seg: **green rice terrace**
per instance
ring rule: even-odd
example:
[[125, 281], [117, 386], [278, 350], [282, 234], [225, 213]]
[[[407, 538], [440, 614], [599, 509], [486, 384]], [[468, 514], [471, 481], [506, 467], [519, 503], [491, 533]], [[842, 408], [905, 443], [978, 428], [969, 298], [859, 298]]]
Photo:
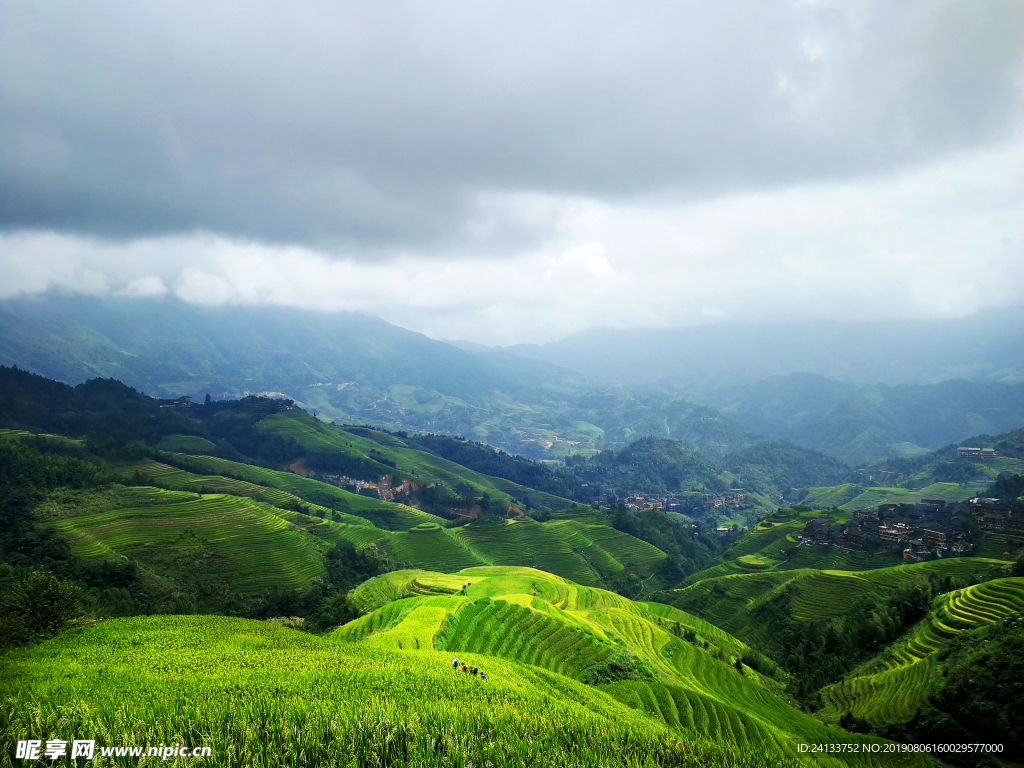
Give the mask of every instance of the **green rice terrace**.
[[784, 508], [773, 513], [747, 531], [723, 553], [724, 562], [688, 576], [679, 586], [684, 587], [713, 577], [769, 570], [778, 571], [806, 569], [862, 571], [892, 567], [904, 563], [901, 556], [886, 552], [845, 552], [835, 548], [801, 544], [800, 537], [808, 520], [822, 518], [830, 524], [846, 522], [852, 513], [840, 510], [824, 510]]
[[821, 694], [825, 703], [824, 715], [835, 721], [850, 712], [858, 719], [875, 725], [905, 722], [913, 718], [928, 697], [942, 671], [942, 651], [961, 633], [982, 633], [997, 621], [1020, 614], [1024, 609], [1024, 577], [997, 579], [936, 596], [928, 616], [917, 624], [908, 635], [849, 675], [841, 682], [825, 688]]
[[[711, 766], [749, 768], [796, 764], [675, 729], [630, 708], [599, 689], [537, 667], [497, 658], [479, 659], [489, 673], [487, 681], [452, 671], [446, 651], [405, 650], [374, 643], [347, 643], [255, 621], [221, 617], [160, 616], [117, 619], [70, 631], [36, 648], [13, 651], [0, 658], [0, 671], [13, 694], [0, 703], [0, 734], [6, 743], [25, 738], [88, 738], [104, 744], [178, 744], [211, 746], [213, 755], [202, 764], [281, 766], [467, 766]], [[139, 758], [112, 759], [111, 764], [135, 765]], [[3, 761], [9, 766], [13, 752], [5, 749]]]
[[790, 613], [797, 621], [819, 621], [840, 616], [857, 597], [867, 595], [880, 599], [900, 589], [929, 583], [933, 579], [984, 579], [999, 574], [1011, 564], [1004, 561], [980, 558], [956, 558], [862, 571], [807, 569], [731, 574], [705, 578], [675, 591], [672, 605], [702, 617], [738, 637], [753, 643], [764, 638], [765, 627], [754, 615], [759, 607], [791, 588], [793, 596], [790, 605]]
[[[915, 490], [905, 487], [870, 487], [850, 482], [838, 486], [809, 488], [807, 494], [799, 499], [799, 503], [817, 510], [837, 508], [844, 511], [851, 512], [884, 504], [904, 503], [913, 504], [924, 498], [938, 498], [950, 502], [964, 501], [984, 491], [998, 473], [993, 465], [999, 462], [988, 461], [984, 464], [978, 463], [981, 479], [971, 483], [933, 482]], [[1003, 459], [1004, 471], [1024, 471], [1024, 461], [1013, 459]]]
[[[145, 475], [155, 471], [154, 478], [164, 483], [186, 484], [200, 487], [211, 482], [222, 482], [226, 479], [238, 479], [264, 488], [266, 494], [270, 488], [310, 502], [349, 512], [391, 528], [406, 529], [425, 521], [439, 519], [430, 514], [408, 506], [353, 493], [329, 484], [288, 471], [281, 471], [210, 456], [189, 456], [173, 453], [165, 453], [167, 462], [207, 472], [211, 475], [170, 475], [167, 468], [145, 462], [135, 465], [127, 465], [122, 470], [126, 478], [138, 471]], [[288, 501], [289, 497], [278, 495], [277, 500]]]
[[493, 676], [488, 666], [495, 657], [536, 667], [592, 685], [636, 711], [685, 733], [696, 733], [743, 750], [752, 750], [779, 762], [798, 758], [797, 743], [836, 739], [839, 734], [789, 706], [773, 693], [773, 682], [739, 661], [751, 652], [743, 643], [703, 620], [662, 604], [633, 602], [611, 592], [588, 587], [530, 568], [471, 568], [452, 575], [406, 570], [375, 578], [359, 587], [352, 596], [368, 614], [336, 630], [331, 640], [360, 647], [421, 651], [442, 650]]
[[[106, 491], [51, 495], [39, 508], [40, 524], [65, 536], [78, 556], [97, 559], [134, 558], [156, 577], [201, 577], [206, 581], [228, 580], [240, 593], [253, 595], [269, 589], [303, 589], [324, 575], [323, 552], [330, 545], [346, 541], [359, 550], [372, 546], [387, 552], [397, 564], [447, 572], [475, 566], [515, 564], [531, 565], [593, 586], [601, 583], [601, 574], [631, 570], [648, 576], [666, 555], [652, 545], [614, 529], [599, 515], [539, 523], [527, 516], [510, 519], [483, 517], [450, 529], [440, 524], [446, 521], [412, 508], [351, 494], [330, 485], [300, 476], [207, 457], [199, 457], [204, 464], [236, 476], [199, 475], [151, 460], [122, 465], [116, 471], [127, 480], [143, 475], [164, 487], [127, 487], [118, 492]], [[343, 513], [308, 500], [343, 501], [350, 512]], [[402, 528], [392, 531], [373, 524], [384, 515]], [[275, 484], [261, 486], [239, 477]]]
[[[674, 620], [695, 628], [716, 649], [737, 649], [743, 646], [696, 619], [639, 604], [524, 569], [486, 569], [450, 576], [422, 573], [390, 574], [387, 589], [414, 593], [322, 638], [263, 622], [223, 617], [158, 616], [117, 619], [72, 629], [36, 647], [11, 651], [0, 657], [0, 671], [12, 692], [0, 705], [0, 734], [6, 742], [21, 738], [89, 738], [101, 745], [209, 744], [213, 755], [203, 764], [285, 766], [653, 766], [753, 768], [796, 765], [927, 765], [922, 756], [801, 759], [792, 746], [802, 740], [878, 741], [825, 726], [791, 708], [762, 687], [750, 671], [741, 674], [702, 650], [676, 639], [661, 626]], [[589, 685], [564, 672], [600, 668], [604, 658], [634, 652], [651, 670], [650, 679]], [[452, 653], [487, 672], [487, 679], [453, 670], [449, 662]], [[536, 600], [521, 591], [534, 581], [546, 597]], [[470, 581], [465, 595], [428, 594], [460, 587]], [[137, 764], [138, 758], [112, 759], [111, 764]], [[521, 642], [509, 642], [515, 627], [521, 628]]]
[[[102, 381], [110, 397], [76, 407], [58, 401], [38, 432], [0, 429], [0, 734], [5, 740], [96, 739], [100, 745], [208, 744], [213, 754], [202, 764], [281, 766], [607, 767], [938, 766], [926, 754], [882, 749], [912, 738], [889, 727], [915, 722], [948, 677], [948, 657], [973, 637], [973, 659], [1024, 609], [1024, 567], [1011, 540], [985, 536], [980, 556], [906, 564], [897, 557], [799, 544], [807, 520], [844, 521], [856, 506], [923, 494], [903, 488], [847, 486], [809, 491], [827, 510], [780, 508], [740, 536], [658, 510], [586, 506], [484, 474], [410, 446], [414, 439], [365, 427], [337, 428], [265, 397], [208, 405], [201, 419]], [[807, 753], [808, 744], [857, 745], [859, 752]], [[958, 498], [962, 486], [926, 487], [929, 495]], [[127, 756], [98, 759], [97, 765], [153, 764]], [[107, 406], [122, 415], [97, 433]], [[0, 766], [27, 765], [4, 748]], [[452, 668], [452, 656], [487, 676]]]
[[504, 510], [515, 499], [536, 507], [559, 508], [570, 505], [567, 500], [504, 479], [483, 474], [430, 453], [408, 447], [399, 438], [374, 430], [354, 428], [350, 430], [322, 423], [301, 409], [268, 415], [254, 426], [257, 431], [293, 441], [306, 455], [313, 456], [324, 466], [335, 464], [343, 468], [357, 462], [365, 479], [375, 479], [379, 475], [390, 475], [398, 482], [405, 478], [419, 484], [440, 483], [450, 489], [464, 484], [477, 493], [485, 493]]

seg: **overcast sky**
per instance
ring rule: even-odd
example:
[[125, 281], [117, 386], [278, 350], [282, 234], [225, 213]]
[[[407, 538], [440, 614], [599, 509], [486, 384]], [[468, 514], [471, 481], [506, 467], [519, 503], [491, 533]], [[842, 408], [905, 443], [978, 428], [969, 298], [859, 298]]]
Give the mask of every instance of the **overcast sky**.
[[707, 322], [805, 317], [949, 317], [1024, 301], [1024, 4], [1020, 0], [628, 2], [221, 2], [0, 0], [0, 297], [51, 290], [175, 297], [200, 304], [240, 303], [362, 310], [429, 335], [490, 343], [543, 342], [594, 326], [681, 326]]

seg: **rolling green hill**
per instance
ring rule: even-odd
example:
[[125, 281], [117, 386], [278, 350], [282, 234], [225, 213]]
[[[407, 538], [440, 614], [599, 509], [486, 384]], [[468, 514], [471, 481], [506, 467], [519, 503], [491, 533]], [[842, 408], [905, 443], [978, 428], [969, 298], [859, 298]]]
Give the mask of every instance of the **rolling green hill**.
[[978, 558], [954, 558], [864, 571], [803, 569], [733, 574], [700, 579], [676, 591], [673, 603], [676, 607], [700, 616], [749, 643], [764, 648], [766, 624], [755, 615], [758, 608], [783, 594], [787, 587], [792, 588], [792, 598], [788, 609], [791, 616], [798, 621], [811, 622], [839, 617], [852, 608], [856, 597], [869, 596], [879, 601], [903, 588], [928, 585], [932, 579], [983, 580], [1009, 564], [1003, 561]]
[[[226, 492], [236, 493], [230, 487], [240, 490], [239, 495], [249, 496], [256, 487], [263, 500], [288, 505], [298, 499], [370, 521], [382, 528], [404, 530], [423, 522], [440, 520], [433, 515], [404, 505], [349, 492], [336, 486], [294, 473], [270, 469], [214, 457], [164, 453], [161, 457], [177, 466], [208, 473], [200, 475], [153, 462], [132, 463], [123, 467], [122, 471], [126, 476], [137, 471], [162, 483], [178, 483], [183, 489], [194, 490], [204, 487], [221, 487]], [[242, 481], [244, 485], [232, 484], [228, 480]]]
[[[997, 435], [976, 435], [926, 454], [912, 457], [890, 459], [858, 468], [854, 473], [861, 482], [873, 485], [897, 486], [957, 501], [982, 491], [1002, 473], [1024, 474], [1024, 428]], [[993, 459], [960, 457], [956, 449], [961, 446], [993, 447], [999, 455]]]
[[705, 579], [734, 574], [770, 571], [786, 571], [803, 569], [864, 571], [895, 566], [903, 563], [902, 556], [887, 552], [844, 552], [832, 547], [801, 544], [800, 537], [807, 522], [814, 519], [822, 519], [831, 524], [847, 521], [851, 516], [849, 512], [828, 510], [815, 510], [800, 506], [779, 509], [752, 527], [722, 553], [724, 562], [690, 575], [678, 586], [685, 587]]
[[182, 491], [143, 487], [126, 489], [115, 494], [99, 491], [67, 497], [57, 493], [40, 506], [41, 525], [65, 535], [75, 556], [100, 559], [129, 557], [160, 578], [215, 583], [223, 580], [244, 596], [269, 590], [308, 589], [312, 580], [324, 575], [323, 554], [328, 545], [347, 541], [358, 550], [372, 545], [391, 556], [397, 564], [449, 572], [472, 566], [517, 564], [528, 565], [594, 585], [602, 584], [604, 575], [627, 570], [649, 577], [665, 555], [660, 550], [599, 520], [556, 520], [542, 524], [530, 518], [512, 519], [485, 517], [456, 528], [444, 528], [422, 513], [409, 514], [412, 525], [405, 530], [385, 530], [356, 515], [343, 515], [279, 490], [219, 476], [197, 476], [153, 461], [123, 466], [124, 474], [146, 473], [160, 483]]
[[196, 495], [150, 488], [132, 489], [133, 494], [149, 496], [145, 504], [96, 509], [96, 504], [50, 505], [54, 516], [40, 523], [63, 534], [70, 541], [72, 554], [82, 557], [106, 559], [131, 558], [164, 578], [201, 579], [207, 586], [229, 581], [235, 591], [244, 595], [255, 595], [271, 589], [307, 589], [311, 581], [325, 575], [323, 563], [317, 555], [314, 539], [290, 523], [278, 508], [254, 500], [221, 494]]
[[464, 504], [486, 494], [502, 511], [514, 501], [537, 507], [557, 508], [570, 505], [568, 500], [522, 486], [508, 480], [485, 475], [434, 454], [408, 447], [400, 438], [394, 437], [385, 441], [324, 424], [300, 409], [268, 416], [255, 424], [258, 431], [293, 441], [311, 467], [326, 472], [352, 473], [356, 479], [376, 481], [380, 475], [391, 475], [398, 482], [406, 478], [420, 484], [439, 483], [452, 490], [463, 487], [468, 488]]
[[[371, 612], [335, 631], [333, 641], [362, 648], [393, 649], [423, 653], [442, 650], [486, 671], [490, 681], [493, 659], [504, 659], [590, 683], [628, 706], [678, 730], [684, 739], [696, 734], [739, 748], [753, 750], [772, 761], [799, 760], [798, 743], [833, 741], [841, 735], [784, 703], [771, 692], [772, 683], [739, 661], [752, 655], [749, 647], [698, 618], [660, 604], [635, 603], [619, 596], [526, 568], [471, 568], [452, 575], [400, 570], [360, 585], [353, 597]], [[841, 739], [857, 742], [863, 738], [843, 733]]]
[[[89, 452], [84, 444], [46, 438], [40, 441], [25, 432], [7, 431], [0, 445], [12, 451], [14, 482], [37, 496], [25, 536], [33, 540], [32, 526], [58, 539], [46, 545], [46, 551], [80, 560], [87, 569], [118, 562], [137, 569], [143, 580], [192, 595], [188, 604], [220, 611], [236, 599], [248, 607], [237, 608], [244, 613], [270, 593], [317, 594], [339, 546], [352, 552], [343, 558], [358, 560], [357, 554], [394, 564], [446, 572], [482, 565], [528, 565], [593, 585], [607, 584], [621, 574], [650, 580], [667, 556], [658, 548], [613, 527], [613, 514], [579, 507], [543, 523], [524, 515], [507, 518], [486, 514], [457, 526], [414, 508], [356, 494], [307, 477], [209, 456], [156, 452], [163, 460], [108, 461]], [[88, 487], [64, 488], [55, 476], [55, 488], [44, 492], [31, 478], [52, 476], [47, 463], [65, 461], [60, 454], [40, 452], [34, 445], [75, 455], [71, 463], [87, 473]], [[7, 474], [0, 471], [0, 500], [7, 492]]]
[[408, 651], [366, 643], [350, 644], [249, 620], [218, 617], [163, 616], [116, 619], [70, 631], [35, 648], [10, 651], [0, 656], [0, 672], [13, 695], [0, 703], [0, 738], [9, 743], [26, 738], [95, 738], [101, 746], [208, 745], [213, 752], [204, 764], [284, 766], [421, 766], [441, 768], [471, 765], [505, 767], [663, 766], [675, 768], [763, 768], [798, 764], [705, 739], [690, 731], [685, 735], [632, 709], [600, 690], [539, 668], [497, 658], [486, 659], [487, 682], [451, 670], [447, 653], [432, 650]]
[[928, 616], [920, 621], [908, 635], [870, 661], [862, 665], [840, 682], [825, 688], [822, 692], [825, 716], [836, 721], [849, 714], [874, 726], [908, 722], [915, 716], [941, 679], [943, 671], [943, 650], [962, 633], [977, 633], [1000, 620], [1020, 614], [1024, 609], [1024, 577], [998, 579], [936, 596]]
[[762, 441], [725, 456], [720, 463], [727, 470], [739, 477], [743, 477], [752, 488], [774, 500], [778, 500], [795, 488], [804, 488], [842, 483], [849, 476], [850, 470], [845, 464], [827, 455], [782, 441]]
[[[740, 387], [724, 388], [705, 397], [706, 402], [755, 432], [796, 443], [827, 454], [853, 466], [917, 452], [922, 448], [935, 450], [954, 441], [958, 444], [981, 431], [995, 434], [1019, 427], [1024, 419], [1024, 385], [983, 383], [954, 379], [932, 384], [905, 384], [894, 386], [872, 382], [857, 385], [808, 373], [797, 373], [781, 376], [773, 376]], [[889, 485], [889, 482], [874, 482], [870, 485]]]

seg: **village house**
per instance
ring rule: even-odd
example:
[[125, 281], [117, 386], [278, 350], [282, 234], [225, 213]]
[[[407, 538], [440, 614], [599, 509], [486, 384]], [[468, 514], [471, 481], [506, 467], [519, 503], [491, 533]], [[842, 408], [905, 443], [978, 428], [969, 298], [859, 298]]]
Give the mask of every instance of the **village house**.
[[970, 447], [960, 447], [957, 449], [959, 458], [972, 458], [993, 459], [998, 457], [997, 452], [992, 448]]
[[714, 495], [704, 502], [704, 507], [710, 509], [726, 506], [739, 507], [745, 497], [741, 489], [733, 489], [719, 494]]

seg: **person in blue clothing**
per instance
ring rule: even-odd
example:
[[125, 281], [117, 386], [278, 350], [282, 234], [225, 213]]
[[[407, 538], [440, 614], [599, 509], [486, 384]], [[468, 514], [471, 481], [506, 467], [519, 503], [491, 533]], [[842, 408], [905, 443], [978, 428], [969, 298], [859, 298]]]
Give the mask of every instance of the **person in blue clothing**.
[[482, 672], [480, 674], [480, 679], [482, 680], [486, 680], [486, 674]]
[[452, 666], [453, 670], [457, 670], [459, 665], [457, 658], [453, 656], [452, 662]]

